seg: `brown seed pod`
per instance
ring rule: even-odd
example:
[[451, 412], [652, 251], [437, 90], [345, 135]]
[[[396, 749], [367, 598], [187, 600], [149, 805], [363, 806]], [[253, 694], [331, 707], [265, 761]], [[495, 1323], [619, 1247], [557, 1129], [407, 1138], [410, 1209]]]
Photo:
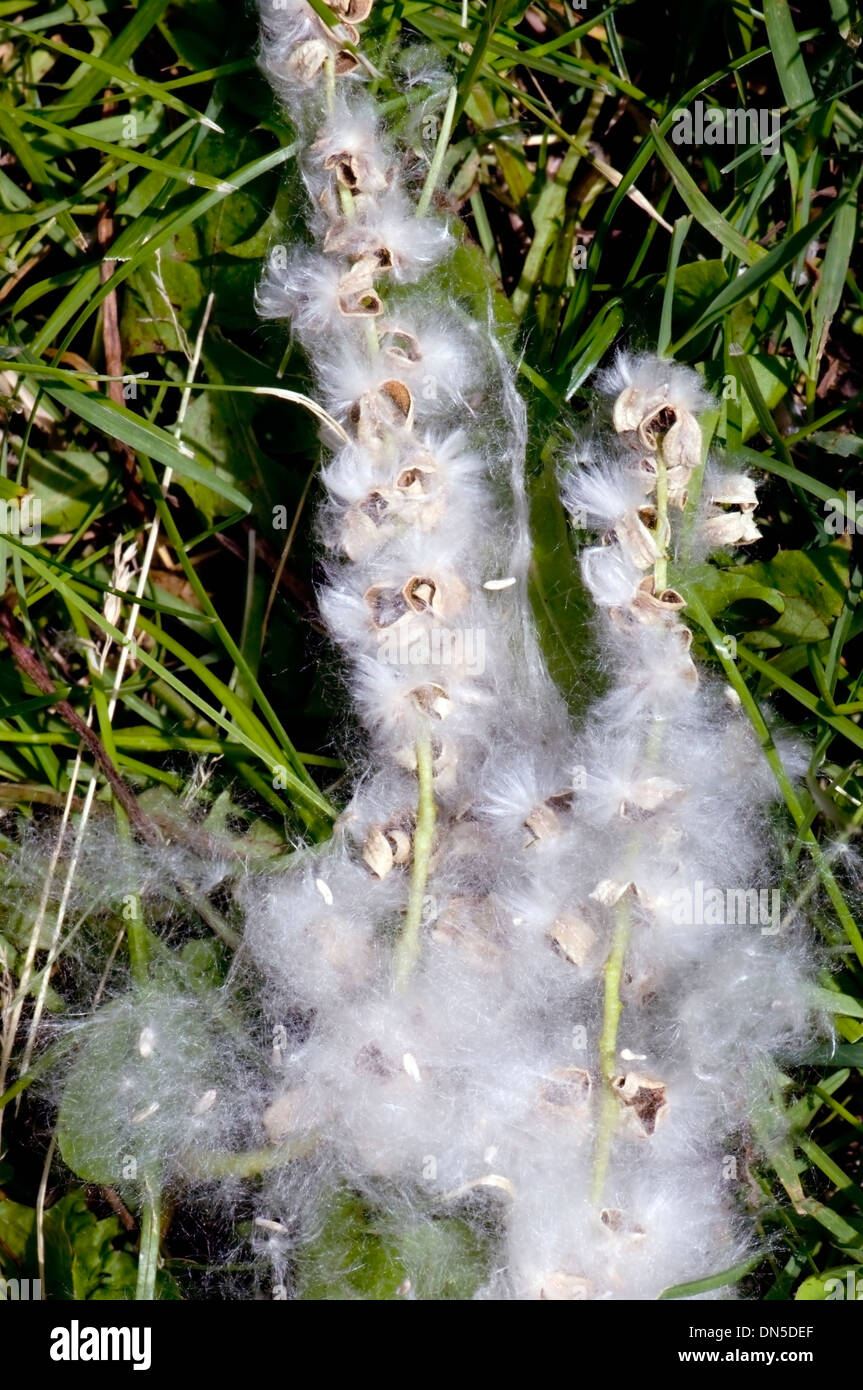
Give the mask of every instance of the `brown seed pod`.
[[423, 453], [414, 461], [400, 470], [395, 481], [395, 488], [405, 496], [411, 498], [427, 497], [439, 487], [439, 477], [436, 463], [431, 455]]
[[614, 907], [625, 894], [629, 893], [635, 898], [639, 898], [639, 890], [635, 882], [609, 879], [599, 881], [588, 897], [605, 907]]
[[[358, 210], [355, 203], [354, 214], [349, 221], [344, 216], [341, 207], [326, 234], [323, 248], [326, 253], [346, 256], [357, 264], [368, 265], [374, 275], [390, 271], [397, 261], [396, 247], [388, 244], [371, 228], [358, 223], [356, 215]], [[370, 197], [363, 192], [353, 196], [363, 198], [366, 204]]]
[[631, 476], [635, 478], [645, 496], [649, 496], [656, 489], [657, 481], [657, 465], [655, 457], [640, 450], [640, 456], [627, 470]]
[[354, 55], [345, 50], [334, 51], [332, 43], [322, 38], [311, 38], [296, 45], [286, 63], [275, 69], [276, 73], [280, 70], [292, 79], [309, 85], [318, 79], [329, 58], [334, 56], [335, 75], [344, 75], [356, 68], [358, 60]]
[[688, 489], [693, 469], [689, 467], [668, 467], [667, 472], [668, 503], [681, 511], [685, 508], [688, 497]]
[[443, 602], [442, 595], [436, 580], [428, 576], [415, 575], [410, 578], [405, 585], [402, 592], [406, 602], [413, 612], [417, 613], [430, 612], [439, 613]]
[[413, 424], [414, 411], [412, 394], [405, 383], [397, 379], [390, 379], [383, 382], [374, 390], [364, 393], [350, 408], [349, 419], [356, 429], [358, 440], [371, 449], [377, 449], [387, 435], [397, 430], [411, 431]]
[[455, 615], [468, 599], [467, 587], [454, 575], [448, 574], [444, 580], [426, 575], [412, 575], [401, 588], [386, 584], [374, 584], [364, 593], [364, 599], [370, 610], [374, 624], [379, 629], [390, 627], [413, 616], [443, 619]]
[[614, 1208], [605, 1208], [600, 1213], [600, 1219], [603, 1227], [609, 1234], [620, 1238], [630, 1244], [639, 1244], [647, 1237], [644, 1228], [633, 1222], [622, 1210]]
[[325, 158], [322, 165], [327, 172], [334, 172], [339, 184], [353, 193], [376, 194], [386, 189], [388, 182], [386, 174], [369, 155], [356, 151], [331, 152]]
[[[637, 435], [646, 422], [650, 420], [665, 408], [664, 393], [655, 391], [648, 393], [639, 387], [627, 386], [615, 399], [612, 411], [613, 426], [617, 433], [625, 436]], [[651, 434], [648, 440], [643, 442], [644, 447], [655, 453], [655, 440]]]
[[337, 299], [339, 311], [344, 317], [375, 317], [383, 311], [383, 304], [372, 284], [369, 282], [365, 284], [347, 287], [343, 284], [340, 286]]
[[581, 1067], [557, 1068], [542, 1085], [540, 1091], [540, 1103], [545, 1111], [567, 1119], [582, 1118], [589, 1108], [592, 1090], [592, 1081], [589, 1073]]
[[459, 950], [471, 964], [487, 967], [497, 966], [501, 960], [505, 944], [493, 904], [489, 898], [473, 896], [453, 896], [446, 901], [430, 929], [430, 938], [437, 945]]
[[623, 1108], [629, 1122], [629, 1130], [640, 1137], [651, 1136], [668, 1115], [667, 1086], [663, 1083], [632, 1072], [612, 1078], [611, 1084]]
[[743, 510], [753, 510], [757, 505], [757, 490], [754, 480], [746, 474], [724, 473], [712, 479], [708, 492], [708, 501], [716, 505], [737, 507]]
[[656, 594], [653, 576], [647, 576], [639, 583], [632, 607], [641, 620], [649, 623], [674, 618], [685, 606], [685, 600], [677, 591], [667, 588]]
[[411, 610], [403, 592], [389, 585], [376, 584], [369, 587], [364, 594], [364, 599], [370, 611], [374, 626], [379, 629], [386, 629], [400, 622]]
[[556, 917], [553, 923], [549, 935], [551, 943], [561, 956], [574, 965], [581, 968], [587, 963], [598, 937], [591, 925], [582, 917], [573, 912]]
[[713, 547], [742, 545], [753, 543], [761, 538], [761, 533], [754, 521], [750, 511], [728, 510], [707, 518], [699, 527], [702, 537]]
[[562, 832], [565, 814], [571, 809], [574, 799], [574, 792], [568, 788], [559, 793], [552, 795], [528, 814], [523, 823], [528, 835], [524, 843], [524, 848], [529, 848], [543, 841], [556, 836]]
[[362, 23], [369, 17], [373, 4], [373, 0], [332, 0], [330, 8], [344, 20], [354, 24]]
[[702, 431], [697, 419], [687, 411], [680, 410], [665, 435], [662, 447], [663, 458], [670, 473], [677, 470], [690, 473], [700, 465], [702, 448]]
[[412, 333], [394, 326], [384, 329], [380, 334], [380, 343], [382, 351], [398, 362], [406, 362], [415, 364], [422, 359], [421, 341]]
[[449, 717], [453, 709], [453, 703], [444, 687], [435, 683], [428, 683], [412, 689], [409, 697], [419, 710], [430, 717], [441, 721]]
[[[345, 19], [336, 28], [330, 28], [324, 20], [309, 8], [308, 17], [316, 28], [320, 36], [328, 45], [332, 49], [335, 44], [346, 40], [356, 46], [359, 41], [359, 33], [354, 24]], [[337, 54], [336, 72], [338, 76], [338, 57], [343, 55]], [[344, 57], [354, 57], [349, 52], [345, 51]], [[354, 66], [358, 64], [358, 59], [353, 59]]]
[[446, 496], [435, 459], [424, 449], [408, 455], [408, 462], [400, 466], [393, 483], [393, 492], [395, 507], [394, 519], [400, 520], [406, 526], [428, 530], [438, 525], [444, 514]]
[[377, 266], [369, 261], [358, 261], [340, 279], [337, 294], [337, 300], [340, 313], [346, 317], [367, 317], [380, 315], [384, 306], [374, 287], [373, 281]]
[[653, 528], [655, 521], [655, 512], [649, 508], [644, 508], [637, 512], [630, 512], [615, 525], [613, 532], [614, 537], [639, 571], [651, 568], [667, 543], [667, 536], [659, 543]]
[[661, 445], [663, 459], [669, 470], [683, 470], [688, 474], [701, 463], [702, 435], [698, 421], [689, 411], [673, 404], [662, 390], [645, 391], [640, 387], [628, 386], [617, 396], [613, 408], [613, 422], [616, 432], [625, 438], [630, 447], [646, 450], [650, 454], [655, 454]]
[[[678, 622], [678, 614], [685, 606], [685, 599], [674, 589], [666, 589], [656, 595], [654, 577], [648, 574], [639, 583], [631, 601], [627, 607], [615, 607], [608, 610], [611, 621], [623, 632], [631, 630], [634, 624], [663, 625], [670, 631], [678, 628], [682, 631], [690, 631]], [[691, 632], [687, 644], [691, 645]]]
[[367, 866], [376, 877], [382, 879], [388, 875], [394, 867], [406, 865], [412, 857], [414, 825], [413, 813], [404, 812], [384, 824], [372, 827], [363, 845], [362, 856]]
[[643, 820], [670, 801], [678, 799], [685, 791], [682, 786], [662, 777], [651, 777], [633, 784], [619, 804], [618, 814], [621, 818], [633, 820]]
[[379, 540], [388, 520], [391, 516], [393, 500], [380, 490], [374, 490], [364, 499], [350, 508], [345, 515], [340, 538], [342, 549], [349, 559], [356, 561], [362, 559]]

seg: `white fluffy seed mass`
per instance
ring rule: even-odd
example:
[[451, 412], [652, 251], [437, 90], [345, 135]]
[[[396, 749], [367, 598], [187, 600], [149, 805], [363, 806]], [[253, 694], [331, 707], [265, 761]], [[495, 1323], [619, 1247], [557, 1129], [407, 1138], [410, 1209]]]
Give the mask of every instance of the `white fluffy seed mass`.
[[[680, 560], [683, 509], [701, 468], [699, 414], [710, 403], [695, 373], [677, 364], [622, 354], [598, 384], [610, 401], [611, 430], [561, 482], [577, 527], [597, 536], [581, 557], [584, 580], [601, 613], [598, 636], [610, 684], [579, 730], [573, 730], [535, 649], [525, 588], [524, 417], [501, 357], [456, 306], [441, 307], [437, 281], [415, 281], [449, 245], [442, 219], [412, 216], [404, 153], [379, 125], [353, 74], [327, 100], [325, 83], [310, 83], [299, 127], [311, 133], [304, 163], [315, 246], [265, 278], [261, 311], [289, 319], [317, 371], [322, 398], [352, 437], [326, 464], [323, 538], [332, 556], [321, 608], [352, 669], [352, 696], [370, 734], [371, 763], [327, 848], [280, 881], [248, 885], [247, 948], [264, 980], [268, 1015], [293, 1022], [264, 1121], [272, 1143], [296, 1144], [304, 1158], [273, 1175], [264, 1200], [284, 1231], [268, 1253], [281, 1271], [290, 1248], [315, 1234], [336, 1187], [357, 1189], [402, 1223], [491, 1207], [501, 1244], [477, 1298], [653, 1299], [663, 1288], [728, 1268], [753, 1248], [743, 1203], [740, 1137], [774, 1084], [774, 1058], [794, 1059], [823, 1025], [814, 1006], [807, 947], [781, 890], [771, 850], [772, 781], [743, 714], [695, 670], [682, 598], [665, 581], [668, 560]], [[705, 474], [690, 557], [755, 539], [753, 485], [712, 465]], [[271, 72], [291, 49], [293, 28], [272, 12], [265, 26], [264, 67]], [[411, 914], [419, 921], [419, 949], [406, 980], [394, 966]], [[429, 840], [422, 803], [429, 789], [437, 813]]]
[[[454, 237], [442, 214], [414, 215], [428, 152], [404, 148], [377, 116], [354, 54], [363, 3], [341, 0], [332, 32], [303, 0], [263, 1], [262, 66], [287, 104], [301, 146], [310, 244], [274, 249], [259, 292], [260, 314], [287, 322], [309, 357], [321, 400], [349, 438], [331, 449], [322, 473], [327, 496], [319, 526], [327, 564], [320, 608], [346, 663], [352, 702], [367, 731], [368, 762], [327, 846], [297, 851], [287, 872], [246, 875], [243, 896], [246, 924], [235, 977], [253, 997], [267, 1045], [217, 1041], [222, 1019], [146, 993], [112, 1007], [93, 1034], [91, 1057], [122, 1051], [127, 1088], [98, 1111], [116, 1149], [154, 1135], [146, 1161], [169, 1173], [212, 1172], [204, 1153], [257, 1144], [263, 1154], [255, 1231], [273, 1283], [284, 1289], [352, 1192], [394, 1233], [450, 1232], [454, 1215], [493, 1239], [482, 1272], [460, 1296], [501, 1300], [655, 1299], [663, 1289], [725, 1270], [756, 1249], [744, 1150], [777, 1082], [777, 1065], [793, 1062], [825, 1028], [812, 985], [812, 950], [781, 880], [770, 824], [776, 789], [744, 713], [696, 667], [684, 602], [668, 575], [757, 536], [752, 480], [703, 461], [699, 416], [710, 403], [695, 372], [672, 362], [623, 354], [598, 382], [607, 424], [562, 471], [562, 493], [578, 533], [592, 536], [581, 556], [582, 580], [597, 609], [596, 640], [607, 687], [576, 729], [540, 658], [526, 589], [530, 547], [524, 484], [525, 415], [500, 347], [459, 301], [446, 262]], [[395, 1277], [382, 1296], [416, 1297], [417, 1279]]]

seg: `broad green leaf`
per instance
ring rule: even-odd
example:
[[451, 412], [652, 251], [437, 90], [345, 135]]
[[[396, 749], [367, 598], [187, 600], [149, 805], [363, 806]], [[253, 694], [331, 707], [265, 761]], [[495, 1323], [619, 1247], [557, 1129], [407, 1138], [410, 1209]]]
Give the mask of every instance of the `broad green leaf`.
[[827, 1009], [834, 1014], [843, 1014], [853, 1018], [863, 1018], [863, 1001], [844, 993], [820, 987], [815, 993], [820, 1006]]
[[598, 684], [598, 679], [586, 654], [594, 651], [593, 608], [581, 582], [577, 563], [574, 558], [567, 519], [562, 505], [553, 464], [547, 459], [528, 481], [533, 541], [533, 555], [529, 579], [531, 601], [540, 641], [550, 672], [566, 698], [581, 706], [590, 694], [585, 683]]
[[65, 1163], [83, 1180], [126, 1189], [147, 1171], [167, 1161], [177, 1162], [204, 1143], [210, 1124], [217, 1124], [217, 1105], [208, 1110], [206, 1122], [196, 1117], [195, 1106], [211, 1088], [220, 1092], [218, 1051], [237, 1043], [217, 1026], [210, 1008], [202, 1006], [202, 996], [169, 994], [155, 985], [105, 1006], [82, 1027], [77, 1049], [64, 1084], [58, 1115], [57, 1140]]
[[35, 1245], [35, 1209], [15, 1202], [4, 1195], [0, 1195], [0, 1269], [5, 1277], [11, 1277], [18, 1273], [25, 1264], [31, 1239]]
[[451, 1217], [406, 1218], [404, 1225], [376, 1211], [357, 1194], [343, 1189], [329, 1197], [320, 1234], [310, 1243], [300, 1247], [297, 1260], [299, 1297], [305, 1300], [392, 1301], [407, 1295], [420, 1301], [469, 1300], [489, 1274], [492, 1243], [486, 1231], [478, 1232], [465, 1222]]
[[747, 579], [777, 591], [785, 601], [781, 616], [765, 630], [784, 643], [819, 643], [829, 637], [833, 622], [842, 610], [847, 592], [849, 555], [847, 549], [839, 543], [808, 551], [780, 551], [772, 561], [751, 563], [743, 568]]
[[105, 454], [68, 446], [62, 450], [29, 450], [29, 481], [33, 494], [41, 503], [41, 521], [43, 526], [57, 531], [74, 531], [100, 500], [110, 505], [113, 486], [118, 492], [121, 484]]
[[330, 1198], [318, 1238], [299, 1249], [297, 1263], [297, 1293], [301, 1299], [313, 1301], [395, 1301], [406, 1276], [406, 1268], [391, 1237], [381, 1231], [372, 1212], [358, 1195], [342, 1190]]
[[786, 601], [779, 589], [766, 583], [751, 573], [751, 566], [746, 565], [736, 568], [704, 567], [693, 581], [700, 599], [710, 616], [714, 617], [741, 600], [754, 600], [765, 603], [779, 613], [784, 612]]
[[863, 1299], [863, 1291], [856, 1293], [857, 1283], [861, 1273], [860, 1265], [847, 1265], [826, 1270], [823, 1274], [810, 1276], [801, 1282], [794, 1294], [795, 1301], [824, 1301], [845, 1300], [848, 1296], [849, 1280], [847, 1276], [851, 1275], [850, 1288], [854, 1291], [851, 1296], [856, 1299]]

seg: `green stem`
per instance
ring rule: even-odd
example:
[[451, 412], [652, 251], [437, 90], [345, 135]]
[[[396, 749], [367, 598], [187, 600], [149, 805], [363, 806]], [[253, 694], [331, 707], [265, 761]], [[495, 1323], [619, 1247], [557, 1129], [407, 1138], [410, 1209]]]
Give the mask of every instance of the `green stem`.
[[[623, 1005], [620, 995], [620, 985], [631, 928], [631, 897], [628, 889], [618, 901], [615, 910], [615, 928], [611, 950], [604, 968], [604, 1012], [599, 1047], [599, 1072], [602, 1089], [602, 1098], [594, 1154], [592, 1200], [596, 1205], [602, 1200], [618, 1113], [618, 1101], [611, 1085], [617, 1069], [617, 1037]], [[654, 566], [654, 591], [658, 594], [667, 588], [668, 561], [666, 536], [668, 523], [668, 474], [661, 446], [657, 450], [656, 520], [655, 531], [658, 553]], [[651, 762], [658, 756], [662, 738], [662, 723], [654, 726], [647, 740], [646, 755]]]
[[457, 87], [452, 87], [450, 91], [433, 157], [429, 169], [416, 209], [416, 216], [421, 217], [426, 214], [441, 173], [453, 127], [457, 96]]
[[274, 1146], [246, 1152], [211, 1152], [185, 1156], [188, 1169], [193, 1176], [205, 1180], [227, 1177], [256, 1177], [313, 1153], [317, 1143], [317, 1135], [312, 1134], [288, 1139]]
[[599, 1067], [603, 1093], [594, 1154], [594, 1166], [591, 1199], [597, 1205], [602, 1199], [618, 1112], [618, 1101], [611, 1085], [617, 1069], [617, 1039], [622, 1007], [620, 988], [625, 957], [631, 931], [631, 896], [628, 889], [618, 901], [615, 910], [615, 928], [611, 951], [604, 967], [604, 1012], [599, 1048]]
[[143, 1181], [144, 1197], [142, 1210], [136, 1293], [136, 1301], [154, 1301], [156, 1297], [155, 1289], [159, 1258], [161, 1211], [161, 1192], [159, 1174], [152, 1171], [146, 1174]]
[[668, 524], [668, 479], [667, 470], [662, 451], [661, 445], [656, 453], [657, 473], [656, 496], [656, 520], [655, 535], [659, 552], [654, 565], [654, 592], [658, 595], [667, 588], [667, 577], [668, 565], [666, 549], [666, 531]]
[[436, 816], [433, 788], [433, 755], [430, 736], [417, 739], [416, 748], [418, 787], [417, 815], [413, 846], [413, 860], [410, 892], [405, 923], [394, 953], [394, 987], [397, 992], [403, 990], [409, 982], [419, 958], [421, 945], [420, 933], [423, 915], [423, 907], [434, 835]]

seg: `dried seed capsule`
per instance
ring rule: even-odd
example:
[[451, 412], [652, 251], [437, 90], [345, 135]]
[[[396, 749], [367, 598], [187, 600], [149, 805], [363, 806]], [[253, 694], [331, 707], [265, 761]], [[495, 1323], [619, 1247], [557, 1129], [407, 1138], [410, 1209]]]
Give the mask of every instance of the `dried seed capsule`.
[[591, 925], [582, 917], [574, 913], [567, 913], [556, 918], [553, 923], [549, 935], [552, 945], [570, 963], [580, 968], [584, 966], [591, 954], [597, 939], [596, 933]]
[[651, 1136], [668, 1114], [667, 1088], [665, 1084], [633, 1072], [612, 1078], [611, 1084], [630, 1122], [630, 1131], [642, 1136]]
[[544, 1109], [559, 1117], [565, 1117], [570, 1119], [583, 1117], [589, 1107], [592, 1090], [592, 1081], [589, 1073], [582, 1068], [570, 1067], [556, 1069], [548, 1080], [544, 1082], [540, 1090], [540, 1100]]
[[382, 825], [372, 827], [363, 845], [362, 856], [367, 865], [376, 877], [383, 878], [395, 867], [408, 863], [412, 854], [412, 840], [414, 828], [414, 819], [412, 813], [406, 812]]

